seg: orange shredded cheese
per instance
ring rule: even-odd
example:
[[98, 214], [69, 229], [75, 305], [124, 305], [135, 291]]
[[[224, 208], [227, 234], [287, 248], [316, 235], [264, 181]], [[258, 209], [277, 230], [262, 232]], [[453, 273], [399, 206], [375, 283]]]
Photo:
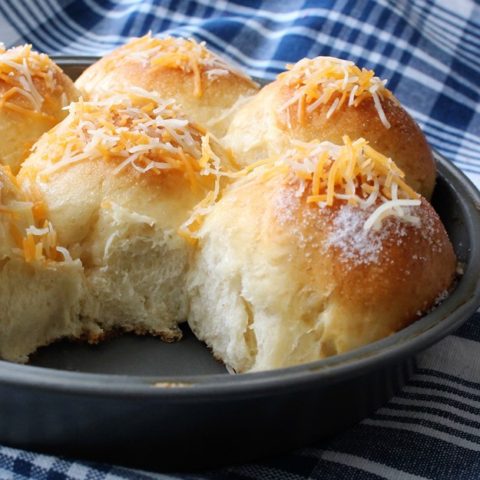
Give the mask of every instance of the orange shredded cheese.
[[221, 159], [215, 154], [211, 148], [209, 139], [211, 134], [207, 133], [202, 139], [202, 155], [199, 161], [201, 167], [204, 174], [209, 174], [214, 175], [215, 181], [213, 189], [209, 191], [202, 201], [195, 207], [189, 219], [181, 225], [177, 232], [182, 237], [192, 244], [196, 243], [195, 233], [200, 228], [204, 216], [209, 213], [219, 198], [221, 186], [220, 185], [220, 180], [222, 176], [235, 177], [237, 173], [222, 169]]
[[[228, 156], [219, 146], [216, 140], [200, 126], [190, 122], [179, 110], [173, 100], [166, 101], [154, 93], [135, 87], [131, 87], [122, 91], [115, 92], [98, 102], [78, 102], [71, 105], [69, 116], [34, 147], [41, 163], [47, 166], [41, 170], [23, 168], [22, 174], [32, 180], [24, 183], [34, 185], [36, 177], [42, 182], [48, 182], [52, 175], [61, 170], [86, 161], [100, 161], [114, 165], [112, 172], [116, 176], [126, 172], [160, 178], [170, 172], [181, 173], [194, 193], [202, 192], [207, 193], [202, 204], [205, 210], [216, 201], [219, 196], [221, 177], [235, 175], [223, 165], [228, 162]], [[44, 206], [32, 187], [30, 194], [34, 202], [34, 211], [37, 219], [46, 218]], [[47, 141], [48, 149], [42, 143]]]
[[39, 228], [33, 225], [29, 226], [26, 230], [26, 234], [22, 241], [23, 251], [23, 255], [27, 263], [42, 261], [71, 261], [71, 257], [67, 249], [58, 245], [57, 234], [52, 225], [49, 221], [45, 221], [42, 228]]
[[[0, 109], [5, 108], [23, 114], [35, 114], [46, 115], [42, 110], [44, 103], [48, 102], [49, 94], [53, 92], [60, 87], [56, 80], [56, 76], [60, 70], [50, 59], [47, 55], [32, 51], [31, 45], [18, 46], [8, 50], [0, 49]], [[41, 92], [37, 86], [41, 83], [42, 87]], [[49, 119], [56, 119], [47, 115]]]
[[367, 202], [372, 203], [371, 195], [375, 195], [379, 198], [391, 199], [395, 197], [402, 198], [418, 199], [418, 195], [404, 181], [405, 174], [392, 160], [372, 148], [365, 139], [361, 138], [352, 142], [348, 136], [343, 136], [343, 145], [336, 145], [330, 142], [294, 142], [294, 148], [287, 153], [281, 161], [287, 163], [297, 178], [311, 182], [311, 195], [316, 196], [323, 192], [326, 197], [326, 206], [332, 206], [336, 199], [357, 205]]
[[392, 160], [372, 148], [365, 139], [361, 138], [352, 142], [348, 136], [343, 136], [343, 145], [336, 145], [330, 142], [313, 142], [307, 143], [295, 142], [294, 147], [280, 161], [288, 164], [294, 176], [303, 183], [309, 193], [306, 199], [307, 203], [316, 203], [321, 206], [331, 207], [337, 203], [346, 203], [364, 208], [377, 207], [365, 223], [365, 229], [377, 229], [381, 227], [381, 221], [387, 216], [395, 215], [410, 223], [417, 223], [418, 218], [408, 213], [405, 208], [421, 205], [420, 197], [404, 180], [405, 174]]
[[[246, 179], [259, 178], [264, 182], [275, 176], [290, 177], [301, 184], [300, 192], [306, 192], [306, 204], [316, 204], [321, 208], [334, 206], [340, 204], [348, 204], [361, 208], [374, 210], [365, 222], [364, 229], [380, 229], [383, 219], [389, 216], [396, 216], [406, 222], [418, 225], [421, 220], [408, 209], [421, 205], [420, 196], [405, 183], [403, 171], [397, 167], [393, 161], [372, 148], [364, 138], [353, 141], [347, 136], [343, 136], [343, 145], [337, 145], [330, 142], [294, 142], [291, 149], [281, 158], [268, 158], [257, 162], [232, 175], [235, 179], [242, 177]], [[195, 207], [191, 216], [179, 233], [190, 242], [195, 243], [204, 218], [211, 210], [220, 197], [221, 192], [216, 195], [211, 195]]]
[[52, 225], [46, 218], [46, 206], [38, 199], [32, 202], [29, 195], [33, 192], [29, 189], [20, 190], [18, 183], [8, 167], [0, 166], [0, 231], [3, 235], [0, 247], [2, 258], [21, 255], [26, 262], [71, 261], [71, 257], [68, 250], [58, 245], [57, 234]]
[[193, 39], [167, 37], [162, 39], [154, 38], [150, 33], [142, 37], [133, 39], [105, 60], [108, 67], [112, 67], [119, 61], [134, 61], [142, 63], [144, 66], [163, 67], [182, 70], [187, 73], [193, 75], [194, 87], [193, 95], [200, 98], [203, 94], [204, 73], [208, 80], [227, 75], [234, 74], [247, 80], [253, 84], [251, 80], [244, 74], [207, 49], [204, 42], [198, 43]]
[[387, 128], [391, 126], [383, 110], [381, 99], [392, 95], [385, 87], [386, 81], [375, 76], [373, 70], [361, 69], [350, 61], [329, 57], [317, 57], [313, 59], [304, 59], [293, 65], [287, 65], [287, 71], [282, 73], [277, 77], [280, 81], [293, 88], [295, 92], [293, 96], [280, 107], [280, 111], [287, 110], [289, 115], [291, 105], [297, 105], [297, 114], [300, 123], [305, 123], [307, 114], [312, 112], [321, 105], [330, 105], [326, 115], [327, 120], [346, 103], [350, 107], [356, 107], [366, 99], [373, 99], [376, 110], [383, 125]]
[[[59, 126], [49, 134], [48, 143], [55, 148], [43, 148], [40, 143], [35, 147], [47, 167], [38, 173], [42, 181], [47, 181], [53, 173], [82, 162], [99, 160], [116, 165], [112, 173], [117, 175], [126, 170], [153, 176], [162, 176], [169, 172], [180, 172], [189, 183], [193, 191], [209, 188], [212, 184], [212, 178], [219, 175], [221, 162], [211, 147], [212, 140], [202, 127], [190, 122], [179, 110], [173, 100], [165, 101], [156, 94], [136, 87], [132, 87], [123, 91], [114, 93], [99, 102], [78, 102], [71, 105], [69, 115]], [[216, 151], [221, 151], [217, 144]]]

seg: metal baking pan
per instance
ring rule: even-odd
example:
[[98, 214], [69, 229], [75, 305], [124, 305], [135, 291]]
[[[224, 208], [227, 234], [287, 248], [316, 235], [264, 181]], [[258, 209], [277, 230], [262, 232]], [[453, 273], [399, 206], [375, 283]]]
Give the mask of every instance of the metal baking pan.
[[[432, 202], [447, 228], [458, 258], [464, 265], [464, 273], [451, 296], [432, 312], [397, 334], [351, 352], [300, 366], [267, 372], [230, 376], [221, 364], [213, 360], [208, 350], [185, 329], [185, 339], [176, 344], [165, 344], [153, 338], [128, 336], [114, 338], [96, 347], [62, 342], [40, 350], [28, 365], [18, 365], [0, 361], [0, 443], [20, 448], [155, 469], [186, 469], [217, 466], [283, 452], [329, 436], [354, 424], [384, 404], [406, 381], [413, 368], [416, 354], [458, 328], [480, 305], [480, 194], [465, 176], [447, 160], [436, 154], [439, 174]], [[60, 64], [74, 78], [92, 59], [61, 59]]]

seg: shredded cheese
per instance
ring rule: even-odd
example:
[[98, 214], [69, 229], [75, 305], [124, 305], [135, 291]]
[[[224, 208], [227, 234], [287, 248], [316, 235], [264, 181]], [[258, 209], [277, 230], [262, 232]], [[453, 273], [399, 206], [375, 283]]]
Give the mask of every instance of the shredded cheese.
[[232, 74], [243, 78], [254, 85], [253, 81], [243, 73], [227, 63], [205, 47], [205, 42], [198, 43], [193, 39], [168, 37], [160, 39], [152, 37], [150, 33], [142, 37], [133, 39], [124, 46], [117, 50], [109, 57], [105, 61], [107, 69], [116, 65], [119, 61], [127, 62], [132, 61], [140, 63], [145, 67], [165, 67], [173, 69], [180, 69], [189, 74], [193, 74], [194, 86], [194, 96], [202, 97], [204, 91], [203, 76], [209, 81]]
[[[364, 224], [365, 231], [381, 229], [383, 220], [390, 216], [395, 216], [403, 222], [419, 226], [420, 220], [412, 208], [421, 205], [420, 196], [405, 183], [403, 171], [397, 167], [393, 161], [372, 148], [364, 138], [353, 141], [347, 136], [343, 137], [343, 145], [337, 145], [330, 142], [293, 142], [292, 148], [279, 158], [269, 158], [256, 162], [231, 176], [238, 178], [244, 177], [245, 181], [260, 177], [264, 182], [277, 175], [293, 179], [299, 183], [298, 197], [305, 197], [307, 204], [316, 204], [321, 208], [347, 204], [371, 212]], [[220, 191], [213, 194], [196, 206], [192, 214], [182, 228], [180, 234], [195, 244], [204, 218], [212, 209], [214, 204], [220, 196]], [[228, 187], [236, 189], [236, 181]]]
[[364, 225], [364, 229], [368, 230], [372, 228], [375, 230], [379, 230], [381, 226], [381, 221], [388, 216], [395, 216], [403, 218], [413, 224], [418, 225], [420, 221], [418, 217], [412, 216], [405, 217], [401, 207], [416, 206], [420, 205], [420, 201], [415, 199], [397, 199], [386, 202], [377, 208], [367, 220]]
[[209, 191], [205, 197], [194, 209], [192, 214], [186, 222], [179, 227], [178, 234], [192, 244], [196, 243], [195, 233], [201, 225], [204, 216], [208, 214], [212, 209], [215, 203], [218, 201], [220, 193], [220, 178], [223, 176], [235, 177], [235, 173], [226, 171], [222, 171], [222, 166], [221, 159], [212, 151], [209, 140], [211, 134], [207, 133], [202, 139], [202, 155], [199, 162], [203, 169], [202, 172], [203, 175], [214, 175], [215, 181], [213, 190]]
[[[26, 45], [6, 50], [0, 47], [0, 110], [3, 108], [26, 114], [32, 113], [43, 114], [42, 109], [49, 95], [61, 87], [56, 80], [56, 75], [61, 70], [45, 55], [32, 51], [31, 45]], [[39, 90], [38, 84], [42, 84], [42, 94]]]
[[[149, 92], [137, 87], [131, 87], [122, 91], [114, 92], [102, 100], [94, 102], [76, 102], [69, 107], [69, 115], [58, 127], [47, 134], [34, 148], [34, 154], [42, 167], [39, 171], [30, 166], [23, 167], [22, 176], [31, 176], [32, 181], [23, 183], [35, 185], [35, 179], [48, 183], [52, 176], [61, 170], [70, 168], [83, 162], [104, 162], [113, 166], [112, 175], [134, 174], [160, 178], [172, 172], [179, 174], [187, 181], [192, 191], [200, 195], [206, 195], [202, 203], [205, 212], [218, 199], [222, 177], [233, 177], [237, 174], [228, 169], [229, 157], [220, 147], [217, 140], [198, 125], [190, 122], [179, 110], [174, 101], [166, 101], [154, 92]], [[41, 212], [42, 203], [38, 202], [38, 197], [32, 190], [31, 195], [37, 202], [37, 209]]]
[[36, 262], [71, 261], [71, 256], [65, 248], [58, 245], [57, 234], [53, 226], [46, 218], [46, 209], [40, 212], [39, 201], [35, 200], [31, 201], [30, 194], [34, 191], [29, 188], [21, 191], [15, 178], [8, 167], [0, 166], [0, 232], [2, 232], [1, 252], [2, 258], [21, 255], [27, 263]]
[[378, 230], [386, 216], [396, 216], [406, 222], [418, 225], [419, 218], [410, 214], [409, 207], [419, 206], [421, 202], [418, 194], [405, 183], [403, 171], [397, 167], [393, 161], [372, 148], [365, 139], [361, 138], [352, 142], [348, 136], [343, 136], [343, 145], [336, 145], [330, 142], [295, 142], [294, 147], [278, 163], [287, 163], [295, 177], [310, 188], [310, 193], [307, 197], [307, 203], [315, 203], [321, 206], [331, 207], [340, 202], [346, 203], [366, 209], [378, 205], [365, 223], [364, 228]]
[[62, 255], [65, 262], [72, 262], [73, 260], [69, 251], [65, 247], [57, 246], [56, 249], [56, 251]]
[[306, 113], [311, 113], [321, 105], [330, 105], [325, 118], [330, 119], [346, 102], [347, 107], [355, 107], [368, 98], [372, 99], [380, 120], [387, 129], [392, 127], [382, 107], [382, 99], [391, 96], [390, 91], [385, 88], [386, 80], [382, 80], [374, 74], [373, 70], [361, 69], [350, 61], [329, 57], [317, 57], [313, 59], [304, 59], [293, 65], [287, 65], [287, 71], [282, 73], [278, 76], [279, 81], [294, 89], [294, 95], [280, 107], [280, 111], [288, 110], [288, 123], [290, 123], [290, 107], [297, 105], [298, 118], [301, 123], [305, 123]]
[[29, 226], [25, 231], [25, 235], [22, 240], [23, 255], [26, 262], [28, 263], [42, 261], [42, 262], [51, 261], [72, 261], [72, 257], [66, 248], [58, 245], [57, 234], [53, 226], [49, 221], [45, 221], [41, 229], [33, 225]]
[[47, 135], [48, 148], [44, 147], [42, 141], [36, 145], [35, 150], [45, 168], [37, 173], [41, 181], [48, 182], [50, 177], [58, 171], [69, 168], [85, 161], [101, 161], [115, 165], [112, 173], [116, 176], [128, 171], [140, 174], [161, 177], [170, 172], [177, 172], [183, 175], [190, 185], [193, 191], [201, 191], [211, 187], [216, 177], [223, 174], [220, 167], [222, 162], [211, 146], [214, 141], [216, 145], [216, 151], [221, 152], [218, 144], [203, 128], [189, 121], [179, 110], [176, 104], [171, 100], [166, 101], [154, 92], [149, 92], [137, 87], [131, 87], [122, 91], [116, 92], [97, 102], [76, 102], [69, 107], [69, 115], [58, 127]]

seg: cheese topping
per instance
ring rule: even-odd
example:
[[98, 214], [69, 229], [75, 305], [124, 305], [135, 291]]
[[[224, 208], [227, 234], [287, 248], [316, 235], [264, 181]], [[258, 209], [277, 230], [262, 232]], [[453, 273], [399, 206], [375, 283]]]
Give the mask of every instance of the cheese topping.
[[293, 96], [280, 107], [280, 111], [286, 110], [290, 111], [290, 107], [296, 104], [299, 123], [305, 123], [307, 113], [311, 113], [321, 105], [331, 104], [326, 114], [327, 120], [345, 104], [349, 107], [356, 107], [366, 99], [373, 99], [376, 110], [382, 123], [387, 129], [391, 127], [383, 109], [381, 99], [392, 96], [390, 91], [385, 88], [386, 81], [376, 77], [373, 71], [357, 67], [353, 62], [331, 57], [317, 57], [313, 59], [304, 59], [293, 65], [287, 65], [287, 71], [282, 73], [278, 76], [279, 81], [293, 88], [295, 92]]
[[192, 244], [196, 243], [195, 233], [200, 227], [204, 216], [209, 213], [218, 199], [220, 194], [220, 178], [223, 176], [234, 177], [235, 173], [227, 171], [222, 171], [221, 160], [211, 149], [209, 141], [209, 133], [202, 140], [202, 156], [199, 163], [203, 166], [203, 174], [212, 174], [215, 178], [214, 188], [207, 193], [203, 200], [196, 205], [191, 216], [187, 220], [179, 229], [177, 233]]
[[68, 259], [70, 255], [63, 255], [59, 252], [57, 242], [57, 235], [51, 223], [46, 221], [41, 229], [30, 225], [26, 230], [26, 235], [22, 240], [23, 255], [27, 263], [38, 261]]
[[[330, 142], [294, 142], [291, 149], [281, 158], [266, 158], [229, 175], [234, 178], [242, 178], [246, 181], [259, 176], [264, 182], [276, 175], [291, 177], [299, 183], [298, 196], [306, 195], [306, 202], [316, 204], [321, 208], [339, 205], [349, 205], [366, 210], [374, 208], [373, 212], [364, 223], [364, 230], [379, 230], [382, 226], [382, 221], [389, 216], [394, 216], [404, 222], [419, 226], [420, 218], [413, 213], [410, 208], [421, 205], [420, 196], [404, 182], [405, 175], [393, 161], [372, 148], [365, 139], [361, 138], [352, 142], [348, 136], [343, 136], [343, 145], [337, 145]], [[220, 196], [220, 192], [212, 193], [195, 207], [190, 218], [182, 227], [180, 234], [192, 242], [196, 242], [203, 219], [211, 210], [214, 204]], [[233, 188], [242, 183], [237, 181], [228, 188]]]
[[403, 221], [418, 225], [419, 219], [410, 213], [409, 207], [419, 206], [421, 202], [418, 194], [405, 183], [405, 175], [393, 161], [372, 148], [365, 139], [361, 138], [352, 142], [348, 136], [343, 136], [343, 145], [336, 145], [330, 142], [295, 142], [294, 147], [276, 164], [287, 164], [295, 176], [302, 184], [302, 191], [308, 191], [307, 203], [315, 203], [322, 207], [326, 206], [330, 207], [339, 202], [361, 207], [364, 209], [379, 205], [363, 225], [365, 230], [380, 229], [384, 218], [391, 216], [399, 217]]
[[69, 251], [58, 245], [56, 232], [51, 223], [45, 219], [43, 213], [39, 216], [38, 211], [35, 207], [35, 202], [28, 201], [28, 195], [19, 189], [16, 179], [11, 173], [9, 167], [0, 167], [0, 222], [2, 238], [2, 247], [8, 247], [1, 252], [4, 257], [21, 256], [27, 263], [44, 261], [72, 261]]
[[134, 39], [121, 48], [106, 61], [107, 68], [114, 67], [120, 58], [126, 61], [134, 60], [140, 62], [144, 67], [155, 66], [179, 69], [194, 76], [194, 95], [200, 97], [203, 93], [202, 73], [204, 73], [209, 81], [219, 77], [226, 76], [232, 73], [253, 83], [246, 75], [227, 63], [222, 59], [205, 48], [205, 42], [198, 43], [193, 39], [189, 39], [169, 37], [162, 39], [153, 38], [150, 33], [142, 37]]
[[0, 108], [28, 114], [39, 114], [44, 115], [41, 110], [47, 98], [37, 88], [38, 83], [41, 82], [46, 94], [54, 92], [58, 87], [56, 76], [61, 70], [51, 61], [47, 55], [33, 52], [30, 44], [6, 50], [0, 48]]
[[210, 146], [210, 136], [198, 125], [191, 123], [179, 110], [173, 100], [165, 101], [156, 94], [136, 87], [131, 87], [125, 91], [113, 93], [102, 101], [73, 103], [69, 108], [70, 112], [67, 118], [54, 130], [36, 145], [35, 150], [40, 157], [48, 166], [38, 173], [40, 180], [47, 181], [53, 173], [84, 161], [102, 160], [116, 165], [112, 173], [117, 175], [127, 170], [133, 171], [143, 175], [162, 176], [169, 172], [174, 171], [182, 173], [194, 191], [210, 188], [212, 181], [211, 175], [218, 176], [220, 160], [213, 152]]

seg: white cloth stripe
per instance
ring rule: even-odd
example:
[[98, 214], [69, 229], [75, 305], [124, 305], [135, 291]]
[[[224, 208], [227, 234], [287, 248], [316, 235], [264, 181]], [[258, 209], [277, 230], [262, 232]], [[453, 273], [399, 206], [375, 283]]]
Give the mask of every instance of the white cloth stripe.
[[477, 409], [480, 409], [480, 402], [471, 399], [463, 396], [457, 393], [453, 393], [448, 391], [438, 390], [434, 388], [421, 387], [415, 386], [409, 384], [403, 388], [403, 392], [408, 393], [426, 395], [430, 396], [437, 401], [441, 401], [442, 399], [455, 401], [463, 405]]
[[455, 17], [450, 14], [447, 15], [439, 9], [434, 7], [436, 14], [427, 16], [421, 10], [417, 4], [412, 4], [412, 10], [414, 11], [421, 12], [421, 18], [425, 21], [428, 17], [428, 24], [432, 26], [432, 31], [433, 29], [438, 36], [447, 33], [455, 38], [462, 38], [462, 47], [468, 47], [471, 52], [475, 54], [476, 43], [478, 43], [478, 39], [472, 38], [468, 31], [465, 18], [463, 18], [459, 21], [455, 21]]
[[[419, 119], [422, 123], [427, 124], [427, 129], [429, 125], [430, 125], [438, 131], [448, 133], [448, 137], [454, 140], [458, 141], [467, 142], [471, 147], [475, 151], [479, 149], [480, 145], [480, 138], [479, 138], [468, 132], [463, 132], [456, 127], [447, 125], [440, 122], [427, 116], [425, 113], [415, 110], [414, 112], [414, 116]], [[462, 133], [464, 136], [462, 139]]]
[[480, 185], [480, 174], [476, 174], [471, 172], [466, 172], [467, 177], [468, 177], [473, 184], [477, 186], [477, 189]]
[[[474, 55], [472, 51], [472, 56], [462, 55], [462, 53], [457, 51], [453, 48], [451, 48], [451, 44], [443, 39], [445, 38], [438, 34], [426, 24], [423, 21], [422, 32], [428, 38], [448, 56], [461, 57], [465, 57], [467, 63], [473, 63], [477, 67], [480, 65]], [[418, 25], [411, 20], [412, 16], [406, 16], [398, 4], [392, 4], [384, 0], [377, 0], [379, 3], [389, 7], [399, 15], [403, 17], [414, 29], [418, 30]], [[456, 37], [452, 35], [449, 39], [452, 40], [456, 40]]]
[[116, 41], [118, 41], [118, 37], [113, 35], [106, 35], [102, 36], [94, 35], [90, 39], [89, 31], [83, 28], [79, 28], [77, 24], [71, 20], [69, 16], [65, 15], [64, 11], [58, 4], [51, 0], [36, 1], [37, 8], [41, 9], [45, 12], [49, 10], [54, 13], [51, 17], [52, 24], [58, 34], [64, 38], [65, 43], [70, 44], [74, 42], [86, 51], [94, 53], [99, 51], [99, 40], [103, 43], [111, 41], [111, 47], [113, 50]]
[[468, 433], [479, 438], [477, 442], [480, 447], [480, 431], [478, 428], [469, 426], [441, 415], [427, 412], [409, 411], [393, 409], [389, 407], [384, 407], [375, 412], [378, 414], [400, 418], [415, 420], [415, 422], [411, 423], [418, 423], [416, 420], [426, 420], [435, 423], [439, 426], [445, 426], [457, 432], [461, 435], [463, 433]]
[[[35, 30], [35, 26], [36, 24], [29, 14], [25, 16], [27, 18], [19, 17], [15, 9], [10, 8], [8, 4], [1, 5], [2, 6], [15, 24], [19, 29], [22, 35], [27, 31]], [[51, 50], [47, 44], [40, 38], [33, 34], [31, 35], [35, 40], [37, 47], [38, 48], [43, 51], [48, 52]], [[26, 27], [22, 26], [25, 21]]]
[[[399, 405], [416, 407], [421, 408], [432, 408], [444, 411], [448, 413], [454, 414], [468, 421], [480, 423], [480, 417], [478, 413], [472, 413], [468, 411], [458, 408], [454, 406], [433, 400], [422, 400], [409, 398], [405, 398], [397, 395], [394, 399], [389, 402], [389, 406]], [[475, 434], [480, 434], [479, 430], [477, 429]]]
[[463, 158], [471, 158], [478, 166], [478, 161], [476, 162], [474, 161], [480, 159], [480, 152], [474, 152], [476, 151], [471, 149], [473, 148], [468, 141], [464, 142], [448, 133], [438, 128], [428, 125], [423, 125], [423, 129], [427, 136], [437, 138], [445, 147], [450, 149], [454, 152], [459, 156], [463, 156]]
[[[373, 461], [359, 456], [337, 451], [325, 450], [322, 455], [321, 459], [336, 463], [343, 464], [377, 475], [383, 478], [391, 479], [412, 480], [427, 480], [425, 477], [413, 474], [379, 463]], [[321, 470], [319, 470], [319, 475], [321, 475]]]
[[480, 445], [457, 436], [450, 434], [422, 425], [392, 421], [373, 419], [369, 418], [361, 422], [364, 425], [403, 430], [432, 437], [457, 446], [476, 452], [480, 452]]
[[438, 0], [433, 6], [435, 16], [443, 16], [448, 19], [450, 17], [452, 22], [464, 22], [466, 18], [473, 20], [472, 14], [473, 12], [474, 4], [472, 1], [458, 2], [452, 2], [449, 0]]
[[[86, 42], [83, 36], [79, 36], [74, 34], [60, 22], [56, 21], [54, 24], [54, 28], [51, 29], [51, 40], [59, 38], [61, 43], [68, 45], [73, 42], [83, 51], [90, 54], [95, 54], [98, 50], [98, 43], [90, 42]], [[45, 3], [40, 2], [36, 2], [36, 8], [43, 13], [46, 19], [53, 20], [57, 18], [57, 16], [51, 14], [47, 17], [48, 13]], [[15, 6], [15, 13], [23, 13], [22, 18], [26, 16], [30, 16], [26, 9], [22, 7], [21, 1]]]
[[419, 373], [414, 375], [414, 377], [410, 380], [429, 382], [448, 387], [453, 389], [462, 391], [476, 396], [480, 400], [480, 385], [475, 388], [474, 386], [470, 387], [452, 379], [442, 378], [437, 376]]
[[[117, 35], [104, 34], [100, 35], [82, 27], [79, 23], [72, 20], [69, 16], [64, 13], [64, 9], [54, 0], [43, 0], [48, 6], [51, 10], [56, 12], [61, 21], [56, 23], [71, 27], [71, 30], [75, 37], [81, 36], [82, 40], [88, 41], [91, 47], [96, 48], [96, 52], [99, 52], [101, 45], [100, 44], [108, 43], [111, 45], [107, 48], [113, 48], [119, 42], [119, 36]], [[41, 2], [42, 0], [36, 0]]]
[[[479, 343], [471, 340], [454, 336], [449, 336], [418, 356], [418, 366], [422, 368], [440, 371], [453, 376], [480, 384], [480, 368], [478, 368], [478, 362], [473, 361], [479, 356]], [[461, 386], [453, 383], [453, 387], [460, 390], [466, 388], [468, 393], [474, 393], [474, 390], [470, 390], [466, 387]]]
[[[435, 79], [428, 75], [422, 72], [407, 65], [405, 66], [403, 71], [403, 75], [421, 84], [426, 84], [435, 90], [440, 91], [444, 94], [457, 101], [468, 104], [472, 103], [471, 99], [457, 91], [452, 88], [445, 85], [440, 81]], [[471, 105], [472, 110], [474, 110], [480, 113], [480, 103], [475, 105]]]

